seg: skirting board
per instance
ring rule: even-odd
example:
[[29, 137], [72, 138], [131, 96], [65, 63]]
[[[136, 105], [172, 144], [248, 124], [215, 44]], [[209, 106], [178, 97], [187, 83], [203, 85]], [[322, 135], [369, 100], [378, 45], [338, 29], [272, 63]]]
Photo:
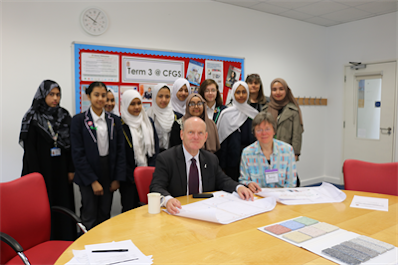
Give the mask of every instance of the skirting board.
[[300, 177], [300, 175], [299, 174], [301, 185], [302, 186], [306, 186], [316, 184], [316, 183], [327, 182], [340, 185], [343, 185], [343, 183], [340, 179], [340, 177], [335, 177], [323, 175], [323, 176], [314, 177], [309, 179], [304, 179]]

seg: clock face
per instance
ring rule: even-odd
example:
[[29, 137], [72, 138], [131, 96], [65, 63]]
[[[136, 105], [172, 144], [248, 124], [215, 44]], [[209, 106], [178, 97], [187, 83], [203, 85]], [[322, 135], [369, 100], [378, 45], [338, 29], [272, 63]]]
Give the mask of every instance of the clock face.
[[98, 35], [102, 34], [107, 30], [109, 23], [108, 18], [104, 11], [98, 8], [88, 8], [82, 12], [80, 21], [83, 28], [86, 32], [92, 35]]

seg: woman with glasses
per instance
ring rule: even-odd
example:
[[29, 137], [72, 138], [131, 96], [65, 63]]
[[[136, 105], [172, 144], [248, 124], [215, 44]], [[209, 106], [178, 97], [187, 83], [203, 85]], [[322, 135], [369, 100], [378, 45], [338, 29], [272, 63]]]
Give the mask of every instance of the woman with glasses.
[[217, 123], [217, 127], [221, 144], [221, 149], [217, 154], [219, 158], [220, 165], [224, 172], [234, 180], [238, 182], [239, 174], [239, 166], [242, 150], [247, 146], [251, 144], [256, 140], [251, 130], [252, 120], [258, 113], [258, 111], [247, 103], [247, 101], [249, 94], [249, 89], [247, 84], [242, 81], [237, 81], [232, 88], [232, 107], [227, 108], [221, 113]]
[[219, 91], [218, 84], [212, 79], [206, 79], [206, 80], [202, 82], [199, 89], [199, 93], [206, 101], [206, 110], [208, 117], [216, 123], [222, 111], [227, 107], [223, 105], [222, 97]]
[[[300, 108], [289, 87], [284, 79], [276, 78], [271, 83], [271, 101], [264, 107], [262, 111], [271, 113], [277, 124], [275, 133], [276, 134], [275, 138], [291, 145], [294, 151], [296, 162], [300, 154], [301, 148], [303, 128], [303, 121]], [[301, 185], [299, 179], [297, 181], [297, 187]]]
[[253, 119], [252, 128], [257, 141], [245, 148], [242, 153], [241, 161], [239, 182], [247, 186], [254, 193], [261, 191], [261, 188], [273, 188], [296, 187], [296, 167], [294, 153], [292, 146], [279, 140], [274, 139], [276, 128], [276, 123], [271, 113], [265, 112], [261, 112]]
[[152, 97], [153, 95], [152, 106], [146, 112], [147, 114], [154, 122], [156, 130], [159, 140], [159, 153], [169, 148], [169, 140], [172, 127], [173, 123], [175, 119], [173, 110], [170, 104], [171, 90], [166, 83], [159, 83], [154, 87]]
[[214, 153], [220, 149], [220, 145], [218, 133], [217, 128], [215, 124], [208, 116], [206, 112], [206, 103], [204, 99], [198, 94], [195, 93], [188, 96], [186, 103], [186, 114], [180, 119], [174, 122], [171, 133], [170, 140], [170, 147], [181, 144], [182, 142], [180, 135], [181, 125], [183, 121], [193, 116], [201, 118], [206, 124], [206, 129], [208, 133], [208, 137], [203, 147], [206, 150]]
[[246, 83], [248, 84], [249, 90], [249, 98], [247, 102], [254, 108], [258, 110], [260, 112], [265, 105], [266, 103], [270, 101], [269, 98], [264, 95], [263, 86], [260, 76], [257, 74], [249, 74], [246, 79]]

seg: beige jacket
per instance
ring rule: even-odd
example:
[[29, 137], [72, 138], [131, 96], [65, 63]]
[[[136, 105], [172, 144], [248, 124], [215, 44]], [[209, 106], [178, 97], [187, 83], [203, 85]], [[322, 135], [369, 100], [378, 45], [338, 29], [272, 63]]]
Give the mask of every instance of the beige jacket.
[[[282, 113], [278, 116], [276, 136], [276, 139], [280, 140], [289, 144], [294, 148], [295, 155], [300, 155], [303, 129], [300, 123], [298, 108], [294, 104], [290, 102], [283, 108]], [[267, 113], [268, 104], [261, 110]]]

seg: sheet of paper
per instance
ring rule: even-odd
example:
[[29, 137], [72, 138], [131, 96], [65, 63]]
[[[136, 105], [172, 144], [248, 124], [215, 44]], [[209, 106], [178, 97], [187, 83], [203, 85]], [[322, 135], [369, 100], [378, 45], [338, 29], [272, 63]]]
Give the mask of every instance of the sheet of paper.
[[196, 219], [211, 222], [226, 224], [239, 220], [274, 209], [276, 202], [274, 198], [270, 197], [251, 201], [247, 201], [240, 199], [238, 195], [227, 193], [222, 193], [218, 192], [215, 197], [189, 204], [183, 206], [179, 214], [175, 214], [178, 216]]
[[384, 211], [388, 211], [388, 199], [380, 198], [376, 198], [360, 196], [354, 195], [354, 197], [351, 203], [350, 207], [374, 210]]
[[288, 188], [263, 188], [261, 192], [255, 194], [264, 197], [273, 197], [279, 202], [283, 204], [290, 205], [314, 204], [321, 203], [328, 203], [341, 202], [346, 199], [346, 194], [331, 184], [324, 181], [321, 186], [317, 187]]

